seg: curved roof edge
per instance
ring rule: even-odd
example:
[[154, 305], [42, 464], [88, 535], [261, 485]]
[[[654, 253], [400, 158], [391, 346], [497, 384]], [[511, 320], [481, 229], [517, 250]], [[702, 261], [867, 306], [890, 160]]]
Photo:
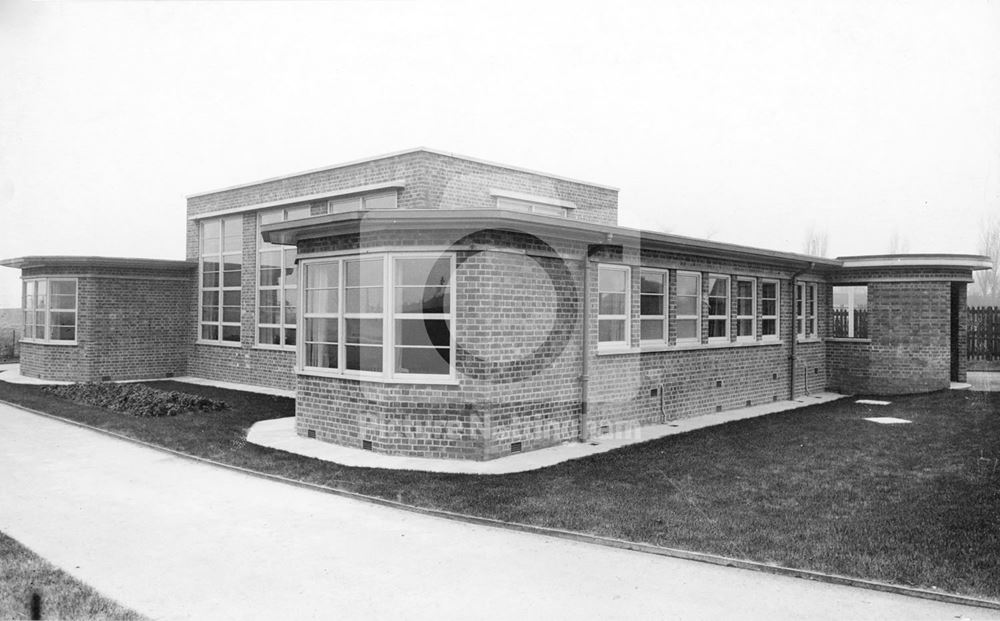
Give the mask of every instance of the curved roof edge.
[[86, 256], [48, 255], [39, 255], [13, 258], [0, 260], [0, 266], [18, 269], [27, 269], [41, 267], [97, 267], [123, 269], [141, 269], [182, 272], [197, 268], [197, 263], [186, 261], [139, 258]]
[[860, 268], [914, 268], [925, 267], [948, 268], [961, 268], [973, 270], [983, 270], [993, 268], [992, 259], [983, 255], [930, 253], [924, 254], [872, 255], [846, 256], [838, 257], [845, 269]]

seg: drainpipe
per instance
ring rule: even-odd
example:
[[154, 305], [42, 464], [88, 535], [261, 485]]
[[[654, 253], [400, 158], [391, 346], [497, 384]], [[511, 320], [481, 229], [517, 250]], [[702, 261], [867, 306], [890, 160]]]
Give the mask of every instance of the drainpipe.
[[[792, 331], [791, 346], [791, 352], [789, 358], [789, 399], [794, 400], [795, 396], [794, 392], [795, 370], [795, 366], [797, 354], [797, 322], [796, 313], [797, 309], [796, 296], [797, 294], [796, 281], [799, 276], [814, 269], [815, 263], [810, 261], [808, 269], [798, 271], [793, 274], [791, 278], [791, 293], [793, 302], [793, 306], [791, 316]], [[806, 302], [803, 298], [803, 308]], [[807, 375], [804, 381], [808, 381]], [[805, 316], [802, 320], [805, 321]]]
[[589, 372], [589, 289], [590, 267], [590, 255], [591, 249], [588, 245], [584, 256], [583, 267], [583, 293], [582, 316], [582, 366], [580, 379], [581, 389], [581, 402], [579, 440], [584, 443], [589, 439], [588, 420], [588, 394]]

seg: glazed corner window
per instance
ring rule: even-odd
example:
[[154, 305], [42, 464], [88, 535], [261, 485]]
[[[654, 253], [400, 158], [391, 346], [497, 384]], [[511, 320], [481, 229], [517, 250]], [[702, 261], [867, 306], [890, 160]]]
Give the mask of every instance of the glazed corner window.
[[242, 252], [242, 215], [205, 221], [201, 222], [200, 239], [200, 317], [199, 336], [201, 341], [235, 343], [240, 343]]
[[779, 283], [776, 281], [765, 281], [761, 282], [761, 334], [764, 339], [774, 339], [778, 338], [779, 332]]
[[24, 339], [41, 342], [57, 342], [72, 343], [76, 341], [77, 291], [77, 281], [73, 279], [28, 279], [23, 282]]
[[397, 209], [397, 190], [390, 191], [380, 192], [363, 195], [358, 195], [346, 197], [340, 197], [329, 199], [328, 204], [328, 213], [333, 214], [361, 210], [376, 210]]
[[451, 308], [452, 304], [451, 261], [450, 257], [398, 257], [394, 259], [393, 322], [393, 373], [397, 375], [451, 375], [452, 331]]
[[868, 338], [868, 295], [867, 286], [833, 286], [832, 336], [842, 338]]
[[[295, 261], [296, 248], [269, 244], [258, 235], [257, 340], [259, 346], [293, 348], [296, 342], [297, 272]], [[260, 212], [259, 219], [261, 225], [310, 217], [310, 206], [298, 206]]]
[[736, 329], [738, 341], [756, 340], [756, 281], [752, 279], [736, 279]]
[[557, 205], [551, 205], [506, 197], [497, 196], [497, 208], [519, 212], [558, 217], [567, 217], [568, 213], [568, 209]]
[[798, 337], [804, 339], [817, 337], [817, 285], [812, 283], [798, 283], [796, 286], [796, 333]]
[[697, 273], [677, 272], [676, 315], [674, 323], [676, 330], [676, 344], [682, 344], [700, 343], [701, 303], [701, 275]]
[[629, 344], [629, 300], [630, 268], [626, 266], [612, 265], [598, 265], [598, 290], [599, 300], [598, 323], [598, 347], [608, 347], [612, 346], [625, 347]]
[[729, 311], [730, 279], [726, 276], [709, 276], [708, 303], [708, 336], [709, 342], [729, 341]]
[[346, 375], [378, 376], [391, 379], [439, 379], [453, 375], [453, 354], [452, 329], [454, 318], [452, 281], [454, 268], [451, 256], [399, 255], [339, 259], [310, 262], [303, 267], [303, 327], [301, 363], [305, 369], [336, 372]]
[[640, 339], [644, 342], [665, 342], [667, 337], [666, 318], [667, 273], [662, 271], [642, 270], [640, 276]]

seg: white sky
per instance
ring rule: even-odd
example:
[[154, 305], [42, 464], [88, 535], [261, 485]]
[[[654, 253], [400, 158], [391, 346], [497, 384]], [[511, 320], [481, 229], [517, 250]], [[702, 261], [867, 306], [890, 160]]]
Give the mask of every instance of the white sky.
[[[202, 3], [0, 2], [0, 256], [67, 254], [184, 258], [185, 194], [417, 146], [426, 146], [620, 187], [620, 224], [797, 252], [809, 227], [828, 230], [830, 255], [887, 253], [894, 232], [907, 242], [909, 251], [975, 252], [978, 223], [987, 213], [1000, 213], [1000, 0], [849, 2], [672, 2], [627, 5], [395, 2]], [[0, 267], [0, 307], [19, 305], [18, 271]]]

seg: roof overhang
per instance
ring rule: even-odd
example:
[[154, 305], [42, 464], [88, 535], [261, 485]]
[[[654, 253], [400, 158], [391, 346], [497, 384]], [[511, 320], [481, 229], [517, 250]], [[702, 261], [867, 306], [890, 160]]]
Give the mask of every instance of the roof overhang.
[[14, 258], [0, 260], [0, 265], [17, 269], [48, 268], [107, 268], [152, 270], [172, 272], [186, 272], [197, 268], [197, 262], [138, 258], [50, 255], [43, 256], [39, 255]]
[[906, 269], [933, 268], [983, 270], [992, 268], [993, 264], [990, 258], [982, 255], [952, 254], [909, 254], [905, 255], [871, 255], [838, 257], [844, 269]]
[[493, 209], [465, 210], [410, 209], [391, 211], [357, 211], [265, 225], [261, 229], [263, 240], [273, 244], [293, 245], [301, 240], [377, 231], [511, 230], [594, 244], [620, 245], [643, 249], [678, 252], [706, 257], [720, 257], [737, 260], [752, 261], [803, 269], [827, 270], [840, 268], [840, 260], [777, 251], [621, 227], [596, 224], [569, 219]]

